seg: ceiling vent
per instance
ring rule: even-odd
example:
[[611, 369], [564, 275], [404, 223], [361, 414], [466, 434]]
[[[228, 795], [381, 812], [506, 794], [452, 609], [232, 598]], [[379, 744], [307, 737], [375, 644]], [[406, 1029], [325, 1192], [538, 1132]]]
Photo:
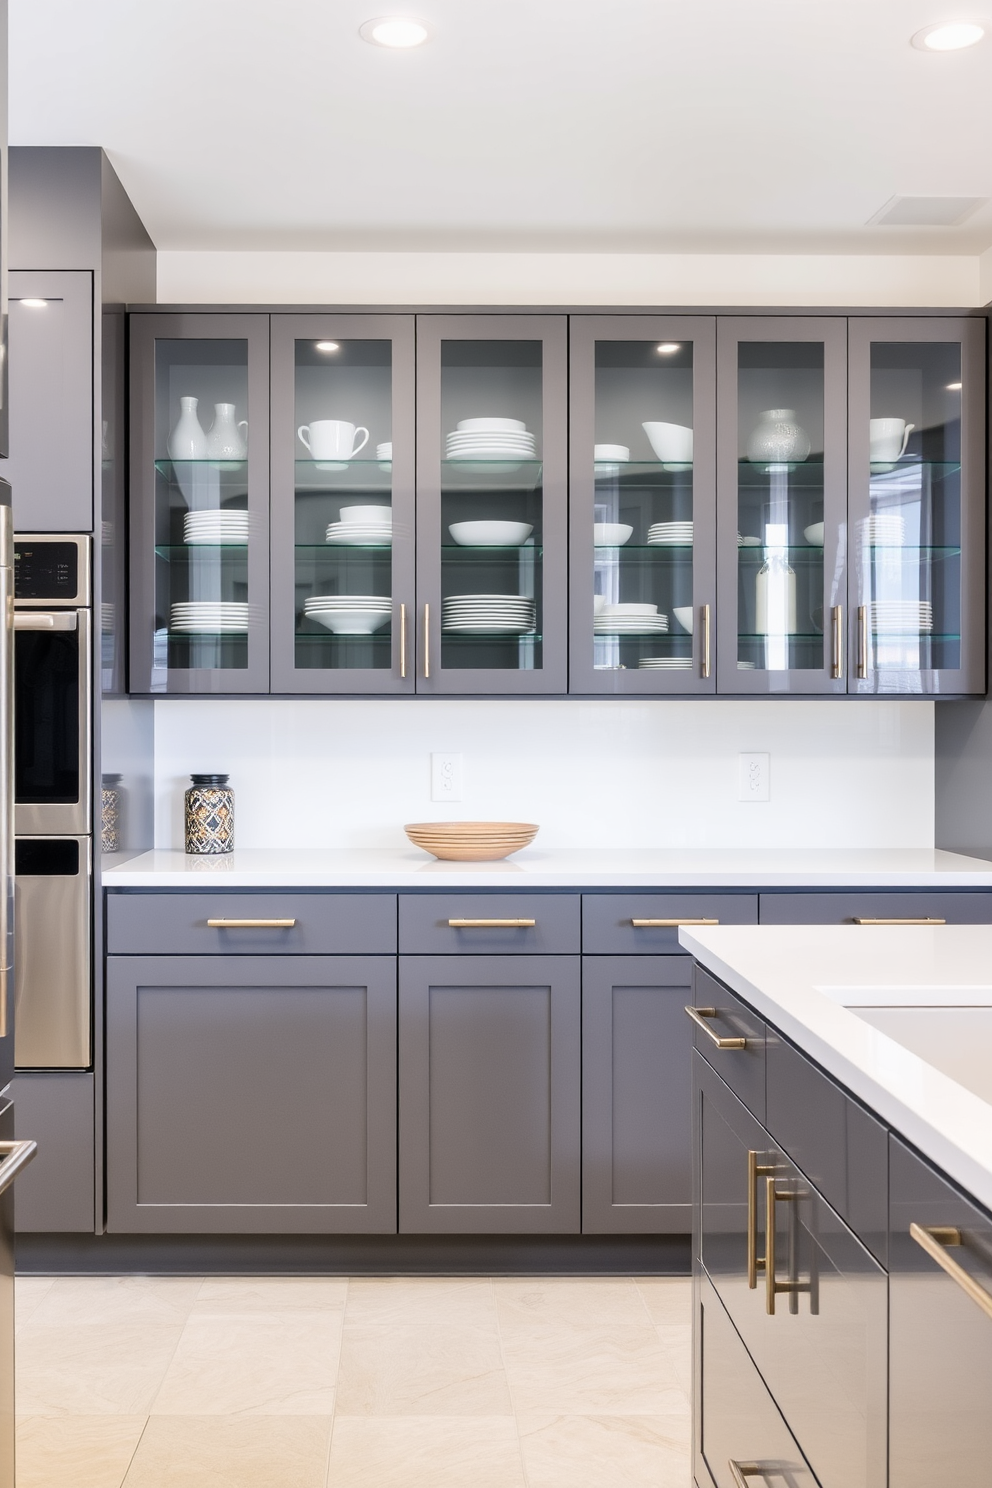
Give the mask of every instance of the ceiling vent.
[[986, 202], [987, 198], [950, 196], [894, 196], [869, 220], [868, 225], [911, 227], [953, 227], [962, 223]]

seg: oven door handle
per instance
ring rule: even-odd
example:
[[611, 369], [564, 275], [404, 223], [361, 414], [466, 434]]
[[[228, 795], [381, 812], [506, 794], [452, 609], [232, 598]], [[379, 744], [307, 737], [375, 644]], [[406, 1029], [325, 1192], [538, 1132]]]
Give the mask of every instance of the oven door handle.
[[14, 631], [76, 631], [78, 627], [78, 613], [72, 610], [51, 612], [35, 611], [14, 613]]

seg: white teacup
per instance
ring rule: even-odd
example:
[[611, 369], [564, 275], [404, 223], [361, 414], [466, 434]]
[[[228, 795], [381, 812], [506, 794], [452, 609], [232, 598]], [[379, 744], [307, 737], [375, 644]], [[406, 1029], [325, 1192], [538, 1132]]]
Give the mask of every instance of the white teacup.
[[[369, 429], [341, 420], [326, 419], [314, 421], [298, 428], [298, 436], [315, 460], [347, 461], [354, 457], [369, 440]], [[357, 434], [363, 436], [360, 443], [355, 443]]]
[[657, 459], [662, 462], [674, 464], [690, 464], [693, 459], [693, 429], [670, 422], [644, 422], [642, 425]]
[[907, 445], [909, 436], [916, 426], [899, 418], [877, 418], [869, 420], [870, 463], [893, 463], [902, 458]]

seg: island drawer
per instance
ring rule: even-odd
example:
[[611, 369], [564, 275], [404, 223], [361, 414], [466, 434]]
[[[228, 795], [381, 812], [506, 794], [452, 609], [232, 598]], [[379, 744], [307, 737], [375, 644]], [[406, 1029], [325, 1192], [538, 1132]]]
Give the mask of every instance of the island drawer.
[[580, 951], [580, 895], [572, 894], [447, 893], [436, 895], [401, 895], [399, 901], [399, 950], [407, 954], [572, 954]]
[[[693, 1029], [693, 1045], [759, 1121], [765, 1122], [765, 1050], [766, 1028], [762, 1019], [696, 963], [693, 968], [693, 1006], [705, 1014]], [[734, 1040], [735, 1044], [720, 1046], [724, 1040]]]
[[396, 895], [390, 894], [315, 891], [310, 893], [297, 890], [288, 892], [175, 893], [113, 892], [107, 894], [106, 942], [108, 954], [150, 955], [231, 954], [253, 955], [320, 954], [396, 954]]
[[933, 919], [943, 920], [950, 924], [992, 924], [992, 890], [959, 891], [934, 889], [902, 891], [849, 890], [834, 892], [763, 893], [760, 897], [760, 923], [785, 925], [852, 924], [862, 919], [894, 922]]
[[754, 894], [649, 893], [645, 894], [584, 894], [582, 901], [583, 951], [588, 954], [686, 954], [678, 941], [680, 923], [690, 924], [701, 921], [727, 925], [757, 924], [758, 918], [758, 896]]

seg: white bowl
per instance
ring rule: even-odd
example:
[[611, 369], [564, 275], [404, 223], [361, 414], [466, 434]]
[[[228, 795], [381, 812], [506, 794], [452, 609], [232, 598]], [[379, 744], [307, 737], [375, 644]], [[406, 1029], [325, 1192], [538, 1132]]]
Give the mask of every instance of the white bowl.
[[329, 629], [332, 633], [346, 635], [370, 635], [383, 626], [389, 618], [389, 613], [383, 614], [373, 611], [355, 611], [335, 610], [319, 611], [309, 610], [306, 616]]
[[667, 422], [649, 421], [642, 425], [657, 459], [662, 462], [668, 462], [678, 464], [690, 464], [693, 459], [693, 430], [689, 427]]
[[825, 524], [821, 522], [812, 524], [804, 529], [804, 537], [809, 544], [815, 546], [824, 546], [824, 536]]
[[341, 507], [338, 520], [345, 523], [364, 523], [374, 525], [389, 526], [392, 522], [392, 511], [390, 506], [381, 505]]
[[630, 455], [629, 447], [616, 444], [604, 444], [594, 444], [593, 456], [595, 461], [613, 461], [622, 463], [629, 461]]
[[620, 604], [605, 605], [600, 613], [604, 617], [645, 616], [654, 616], [658, 614], [658, 608], [657, 604], [639, 603], [618, 603]]
[[474, 520], [460, 522], [450, 525], [448, 530], [456, 544], [468, 546], [518, 546], [523, 544], [533, 531], [533, 525], [522, 522], [499, 520]]
[[678, 606], [673, 608], [673, 613], [680, 627], [689, 634], [693, 634], [694, 611], [692, 606]]
[[464, 433], [481, 432], [491, 432], [522, 433], [526, 432], [526, 423], [523, 421], [499, 417], [480, 417], [462, 420], [457, 423], [457, 431]]
[[594, 523], [594, 544], [598, 546], [620, 546], [625, 544], [633, 534], [633, 526], [621, 523]]

